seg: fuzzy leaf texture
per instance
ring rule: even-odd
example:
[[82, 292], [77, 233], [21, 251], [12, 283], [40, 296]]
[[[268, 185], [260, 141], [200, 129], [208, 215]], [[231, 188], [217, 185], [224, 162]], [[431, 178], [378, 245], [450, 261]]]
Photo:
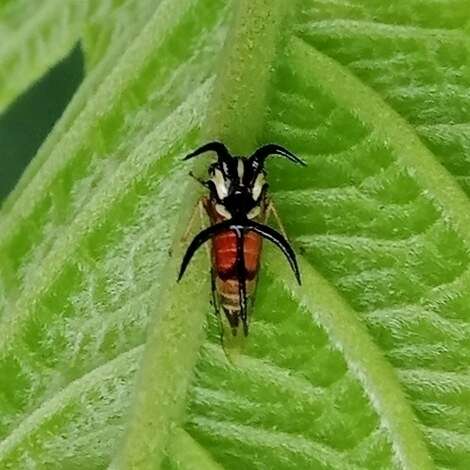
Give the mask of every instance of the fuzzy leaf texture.
[[[0, 7], [0, 106], [4, 108], [80, 40], [88, 69], [84, 81], [0, 212], [0, 468], [101, 469], [466, 469], [470, 468], [470, 162], [469, 27], [466, 0], [304, 0], [296, 3], [279, 0], [141, 0], [59, 1], [5, 0]], [[299, 288], [280, 253], [266, 245], [249, 337], [234, 366], [228, 362], [219, 343], [217, 325], [209, 301], [208, 260], [201, 249], [182, 283], [176, 284], [176, 271], [185, 246], [181, 239], [201, 189], [186, 175], [190, 169], [202, 175], [210, 158], [191, 164], [180, 161], [184, 154], [213, 137], [223, 140], [235, 153], [249, 152], [257, 145], [274, 141], [297, 153], [309, 164], [305, 169], [274, 159], [268, 163], [271, 193], [298, 255], [304, 283]]]

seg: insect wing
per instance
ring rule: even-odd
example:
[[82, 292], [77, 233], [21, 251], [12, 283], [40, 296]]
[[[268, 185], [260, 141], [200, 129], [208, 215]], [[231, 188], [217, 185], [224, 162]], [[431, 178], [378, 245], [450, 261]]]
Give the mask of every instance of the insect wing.
[[246, 338], [241, 322], [235, 327], [230, 324], [230, 322], [222, 310], [220, 297], [216, 286], [217, 280], [217, 276], [213, 268], [211, 270], [211, 278], [212, 304], [217, 322], [217, 331], [215, 334], [221, 345], [228, 360], [232, 363], [236, 363], [238, 357], [239, 357], [245, 346]]

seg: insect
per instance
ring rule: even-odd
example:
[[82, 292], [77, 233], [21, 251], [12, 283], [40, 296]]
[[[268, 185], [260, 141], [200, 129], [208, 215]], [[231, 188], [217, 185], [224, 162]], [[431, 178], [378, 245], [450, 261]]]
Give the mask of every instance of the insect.
[[295, 253], [284, 235], [265, 224], [271, 214], [275, 216], [282, 230], [282, 225], [275, 209], [267, 194], [268, 186], [264, 164], [267, 157], [273, 155], [284, 157], [294, 163], [304, 165], [306, 164], [287, 149], [275, 144], [268, 144], [258, 148], [250, 157], [232, 156], [223, 143], [215, 141], [205, 144], [186, 156], [184, 161], [213, 150], [217, 156], [217, 161], [211, 164], [208, 169], [209, 179], [205, 180], [196, 178], [209, 191], [209, 195], [201, 198], [199, 205], [202, 214], [204, 209], [209, 218], [211, 225], [197, 234], [189, 245], [181, 263], [178, 280], [182, 278], [189, 263], [196, 251], [208, 240], [212, 240], [212, 265], [211, 272], [213, 301], [215, 310], [220, 320], [220, 306], [229, 324], [233, 335], [236, 336], [241, 322], [246, 337], [249, 329], [248, 302], [252, 301], [259, 269], [263, 238], [272, 242], [284, 253], [297, 280], [300, 285], [300, 275]]

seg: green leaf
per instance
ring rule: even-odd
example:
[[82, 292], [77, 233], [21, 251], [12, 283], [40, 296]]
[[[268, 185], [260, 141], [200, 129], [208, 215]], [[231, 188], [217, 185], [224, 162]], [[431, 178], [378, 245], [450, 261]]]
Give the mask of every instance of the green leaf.
[[[322, 468], [467, 468], [470, 463], [470, 388], [469, 303], [470, 203], [468, 197], [468, 32], [465, 2], [308, 1], [293, 3], [281, 1], [164, 0], [159, 2], [122, 3], [110, 9], [100, 1], [96, 10], [111, 13], [88, 17], [83, 34], [89, 72], [61, 121], [39, 151], [36, 166], [25, 175], [0, 215], [0, 460], [2, 468]], [[266, 246], [249, 336], [243, 350], [229, 362], [220, 345], [216, 322], [209, 304], [208, 262], [202, 249], [180, 285], [174, 280], [185, 245], [181, 239], [199, 193], [180, 157], [210, 137], [222, 139], [234, 152], [243, 153], [264, 142], [278, 142], [299, 154], [309, 165], [303, 169], [275, 159], [269, 163], [270, 191], [300, 259], [303, 283], [299, 288], [280, 253]], [[124, 37], [119, 34], [128, 14], [130, 26]], [[205, 172], [203, 160], [192, 171]]]
[[85, 0], [45, 0], [38, 3], [27, 0], [13, 1], [9, 0], [0, 5], [0, 68], [1, 72], [0, 81], [0, 112], [4, 110], [11, 102], [58, 61], [65, 57], [79, 37], [80, 29], [83, 25], [86, 18], [89, 2]]
[[[4, 18], [3, 25], [7, 32], [3, 48], [3, 56], [0, 48], [0, 58], [11, 58], [11, 63], [5, 63], [5, 70], [9, 70], [8, 86], [0, 90], [0, 110], [5, 107], [40, 76], [48, 68], [69, 51], [73, 44], [79, 40], [85, 56], [86, 65], [89, 70], [88, 78], [83, 84], [67, 108], [62, 119], [50, 134], [7, 201], [3, 205], [3, 210], [7, 211], [15, 202], [17, 194], [21, 194], [23, 190], [49, 156], [50, 152], [71, 126], [74, 120], [87, 104], [89, 97], [103, 80], [133, 36], [141, 28], [155, 4], [153, 1], [131, 0], [122, 3], [98, 2], [88, 2], [84, 0], [68, 0], [64, 2], [50, 1], [41, 3], [42, 9], [38, 11], [36, 3], [26, 0], [21, 3], [7, 3], [0, 12]], [[22, 55], [35, 53], [38, 48], [41, 57], [28, 61]], [[21, 30], [14, 30], [16, 35], [22, 32], [22, 40], [8, 32], [16, 27], [19, 22], [22, 26]], [[9, 94], [2, 105], [1, 95], [3, 89], [3, 94]], [[39, 64], [37, 70], [33, 68], [31, 62]], [[20, 46], [25, 48], [25, 52], [18, 50]], [[33, 9], [35, 14], [30, 13], [28, 9]], [[41, 28], [36, 27], [41, 20]], [[15, 75], [22, 76], [16, 80]]]

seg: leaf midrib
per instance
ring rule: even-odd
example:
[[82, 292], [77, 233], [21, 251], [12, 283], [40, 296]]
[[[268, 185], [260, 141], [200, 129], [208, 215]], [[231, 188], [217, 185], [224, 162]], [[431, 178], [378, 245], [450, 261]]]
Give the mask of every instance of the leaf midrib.
[[[150, 324], [150, 334], [147, 342], [139, 381], [136, 388], [136, 399], [121, 453], [111, 464], [111, 468], [125, 468], [139, 465], [142, 469], [159, 467], [164, 455], [172, 429], [181, 422], [184, 409], [184, 402], [196, 362], [195, 351], [199, 350], [204, 338], [199, 332], [205, 316], [205, 309], [196, 310], [201, 298], [201, 291], [190, 300], [194, 308], [192, 323], [186, 319], [184, 299], [186, 290], [184, 280], [181, 287], [175, 288], [172, 273], [176, 271], [176, 262], [183, 254], [181, 244], [175, 241], [173, 255], [162, 273], [167, 285], [162, 285], [162, 297], [159, 308]], [[264, 0], [255, 3], [249, 0], [240, 0], [233, 25], [228, 35], [212, 97], [207, 111], [208, 115], [203, 132], [207, 140], [222, 139], [235, 153], [252, 146], [261, 129], [266, 91], [281, 25], [286, 11], [286, 4], [279, 0], [274, 1]], [[170, 347], [165, 329], [170, 327], [172, 321], [180, 331], [178, 337], [173, 339], [171, 347], [176, 349], [174, 355], [164, 351]], [[183, 210], [176, 232], [176, 240], [189, 220], [189, 210]], [[171, 320], [173, 309], [172, 298], [165, 293], [173, 290], [180, 313], [178, 319]], [[157, 423], [159, 431], [155, 436], [149, 435], [149, 427]], [[163, 394], [171, 389], [175, 391], [171, 404]], [[194, 200], [196, 195], [194, 185], [187, 202]], [[252, 87], [240, 87], [239, 83], [252, 83]], [[178, 374], [167, 373], [172, 370], [178, 370]], [[183, 346], [180, 338], [186, 338]], [[257, 74], [252, 72], [262, 70]]]

